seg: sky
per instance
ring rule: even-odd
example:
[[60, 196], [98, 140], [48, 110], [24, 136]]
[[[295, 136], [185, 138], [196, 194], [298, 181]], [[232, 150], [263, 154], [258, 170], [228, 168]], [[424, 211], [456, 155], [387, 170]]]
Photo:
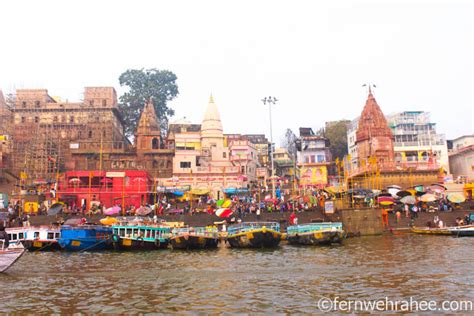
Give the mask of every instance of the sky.
[[153, 68], [170, 70], [178, 76], [179, 96], [169, 104], [177, 112], [171, 121], [185, 117], [193, 123], [201, 123], [211, 92], [219, 109], [225, 133], [264, 133], [270, 136], [269, 109], [261, 100], [268, 95], [279, 99], [272, 109], [273, 139], [278, 145], [287, 127], [297, 133], [299, 127], [311, 127], [317, 131], [327, 121], [356, 118], [360, 114], [367, 98], [365, 83], [375, 83], [374, 95], [384, 114], [408, 110], [430, 111], [433, 122], [437, 123], [438, 132], [446, 134], [448, 139], [473, 133], [473, 4], [469, 1], [255, 1], [208, 1], [204, 0], [146, 1], [142, 0], [118, 1], [73, 0], [65, 1], [0, 1], [0, 88], [6, 94], [18, 88], [47, 88], [50, 95], [73, 101], [81, 100], [84, 86], [115, 86], [119, 95], [125, 91], [118, 81], [120, 74], [128, 69]]

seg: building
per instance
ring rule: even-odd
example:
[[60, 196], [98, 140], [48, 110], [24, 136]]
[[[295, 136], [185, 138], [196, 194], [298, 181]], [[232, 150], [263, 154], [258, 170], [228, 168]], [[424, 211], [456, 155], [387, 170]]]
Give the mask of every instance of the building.
[[300, 186], [306, 187], [308, 186], [319, 187], [321, 188], [328, 184], [328, 167], [331, 163], [332, 158], [329, 149], [329, 141], [324, 137], [315, 135], [314, 131], [310, 128], [299, 128], [299, 141], [301, 145], [297, 153], [297, 164], [300, 169]]
[[352, 168], [357, 168], [359, 163], [357, 151], [356, 140], [356, 133], [358, 128], [358, 124], [360, 117], [358, 117], [347, 124], [347, 135], [348, 153], [348, 157], [349, 166]]
[[258, 162], [258, 166], [261, 167], [271, 168], [271, 153], [270, 155], [271, 148], [270, 143], [267, 139], [264, 134], [245, 134], [241, 137], [248, 140], [255, 145], [255, 148], [257, 152]]
[[444, 170], [447, 175], [449, 172], [449, 167], [447, 143], [444, 135], [436, 133], [436, 123], [431, 122], [429, 112], [419, 111], [404, 111], [387, 116], [387, 120], [390, 128], [394, 136], [394, 150], [395, 154], [394, 158], [396, 162], [409, 163], [425, 162], [431, 159], [435, 160]]
[[214, 100], [211, 96], [201, 125], [182, 121], [170, 124], [167, 138], [168, 148], [174, 148], [173, 169], [173, 177], [163, 182], [164, 186], [191, 186], [191, 193], [202, 194], [209, 193], [216, 198], [222, 197], [226, 190], [245, 187], [255, 178], [256, 160], [255, 148], [248, 141], [240, 139], [227, 139], [224, 135], [219, 113]]
[[293, 159], [290, 156], [286, 148], [276, 148], [274, 154], [275, 174], [279, 177], [290, 179], [294, 179], [295, 163]]
[[[349, 140], [348, 145], [350, 154], [355, 149], [357, 156], [357, 162], [352, 160], [346, 173], [347, 174], [350, 187], [362, 187], [372, 189], [381, 189], [389, 185], [399, 185], [405, 187], [412, 186], [416, 184], [431, 184], [442, 180], [442, 176], [439, 163], [431, 157], [414, 161], [410, 161], [405, 159], [396, 159], [396, 154], [395, 149], [396, 139], [384, 115], [376, 101], [370, 89], [367, 100], [357, 124], [357, 128], [355, 134], [355, 145], [351, 140], [351, 134], [353, 137], [353, 128], [348, 129], [348, 136]], [[351, 125], [355, 126], [354, 121]]]
[[123, 121], [117, 106], [117, 97], [114, 87], [85, 87], [83, 100], [76, 102], [63, 102], [57, 98], [52, 98], [46, 89], [17, 89], [13, 118], [12, 138], [13, 144], [13, 161], [11, 169], [14, 174], [22, 175], [22, 180], [33, 180], [41, 179], [54, 183], [58, 173], [66, 171], [99, 170], [145, 170], [153, 177], [170, 177], [172, 172], [172, 164], [173, 150], [165, 149], [160, 134], [160, 128], [151, 99], [144, 105], [135, 136], [135, 145], [131, 144], [124, 134]]
[[467, 182], [474, 181], [474, 135], [466, 135], [457, 138], [451, 141], [453, 146], [452, 150], [449, 154], [449, 158], [450, 170], [456, 182]]

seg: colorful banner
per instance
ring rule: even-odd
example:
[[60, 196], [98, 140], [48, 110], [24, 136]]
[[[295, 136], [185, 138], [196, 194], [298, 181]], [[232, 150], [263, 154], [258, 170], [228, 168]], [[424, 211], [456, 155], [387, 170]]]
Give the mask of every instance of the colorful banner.
[[327, 174], [327, 170], [326, 166], [312, 166], [308, 167], [303, 167], [301, 168], [301, 172], [300, 185], [325, 185], [328, 183]]

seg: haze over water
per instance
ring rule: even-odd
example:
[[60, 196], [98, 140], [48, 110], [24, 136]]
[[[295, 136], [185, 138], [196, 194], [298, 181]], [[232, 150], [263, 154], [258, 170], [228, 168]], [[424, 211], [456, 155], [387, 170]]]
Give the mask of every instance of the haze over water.
[[388, 296], [392, 301], [413, 298], [439, 301], [448, 300], [472, 300], [474, 279], [472, 268], [474, 239], [445, 236], [423, 236], [402, 234], [393, 236], [355, 238], [346, 240], [344, 245], [329, 247], [296, 247], [284, 245], [274, 250], [236, 250], [222, 247], [214, 251], [176, 251], [168, 250], [148, 252], [54, 253], [28, 253], [4, 275], [0, 275], [0, 282], [4, 289], [0, 307], [1, 312], [69, 313], [83, 313], [198, 312], [247, 312], [280, 313], [291, 312], [319, 313], [317, 302], [322, 297], [348, 299], [379, 299]]

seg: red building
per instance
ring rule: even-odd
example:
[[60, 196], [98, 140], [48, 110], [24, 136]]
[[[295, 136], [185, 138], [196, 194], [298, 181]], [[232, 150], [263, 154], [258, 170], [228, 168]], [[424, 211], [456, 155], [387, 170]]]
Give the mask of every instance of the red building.
[[137, 170], [127, 170], [123, 171], [73, 171], [65, 172], [60, 180], [57, 195], [58, 199], [72, 207], [77, 206], [83, 208], [89, 209], [92, 203], [98, 204], [99, 202], [107, 208], [115, 205], [124, 206], [133, 206], [138, 207], [143, 204], [149, 202], [149, 195], [153, 188], [153, 181], [150, 177], [147, 171]]

